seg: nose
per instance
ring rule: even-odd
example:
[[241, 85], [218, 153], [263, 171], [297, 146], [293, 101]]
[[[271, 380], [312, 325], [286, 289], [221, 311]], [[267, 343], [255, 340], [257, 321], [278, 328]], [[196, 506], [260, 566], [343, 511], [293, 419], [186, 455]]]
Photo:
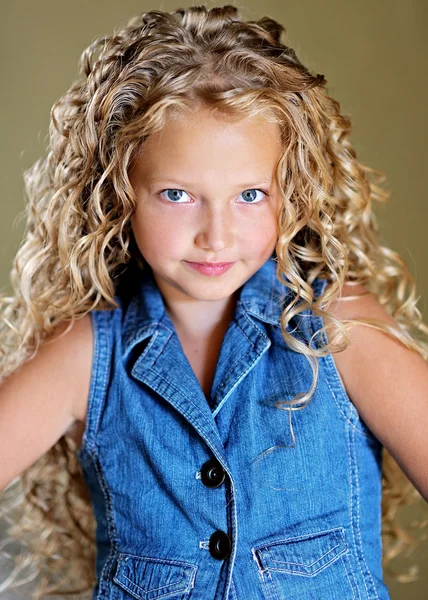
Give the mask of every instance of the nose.
[[213, 208], [207, 207], [199, 221], [199, 226], [195, 241], [195, 245], [202, 249], [217, 252], [232, 246], [234, 242], [233, 225], [233, 218], [232, 211], [227, 206], [219, 207], [218, 206]]

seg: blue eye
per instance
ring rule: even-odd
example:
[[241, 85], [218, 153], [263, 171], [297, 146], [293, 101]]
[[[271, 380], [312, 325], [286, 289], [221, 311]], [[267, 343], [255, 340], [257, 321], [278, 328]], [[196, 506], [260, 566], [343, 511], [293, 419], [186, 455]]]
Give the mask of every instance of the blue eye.
[[[249, 189], [244, 191], [241, 195], [245, 198], [245, 203], [251, 204], [251, 203], [255, 204], [258, 203], [264, 199], [264, 197], [268, 196], [268, 194], [266, 191], [257, 189]], [[257, 192], [263, 193], [263, 197], [261, 199], [254, 201], [256, 196], [257, 196]]]
[[[182, 190], [176, 189], [166, 189], [161, 191], [160, 194], [161, 198], [168, 202], [169, 201], [172, 203], [182, 203], [184, 202], [180, 202], [183, 193], [185, 194], [187, 193]], [[169, 193], [168, 194], [168, 200], [167, 200], [161, 195], [165, 192]]]

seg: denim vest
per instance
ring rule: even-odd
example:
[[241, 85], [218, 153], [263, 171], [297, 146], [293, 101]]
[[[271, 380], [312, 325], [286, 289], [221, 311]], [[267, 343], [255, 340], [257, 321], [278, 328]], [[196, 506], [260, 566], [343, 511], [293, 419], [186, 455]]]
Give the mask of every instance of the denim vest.
[[[292, 298], [292, 293], [276, 276], [277, 262], [271, 257], [241, 288], [234, 315], [223, 340], [213, 380], [211, 397], [207, 400], [186, 357], [150, 269], [145, 269], [128, 300], [118, 295], [119, 309], [91, 311], [94, 338], [94, 358], [85, 431], [77, 456], [91, 496], [96, 522], [96, 562], [97, 582], [91, 598], [101, 600], [390, 600], [382, 575], [381, 516], [381, 480], [382, 446], [359, 416], [345, 390], [331, 354], [318, 359], [318, 381], [311, 402], [301, 410], [277, 409], [274, 402], [292, 399], [299, 392], [309, 391], [314, 372], [307, 358], [286, 346], [280, 328], [281, 306]], [[293, 319], [289, 331], [307, 342], [324, 323], [308, 309]], [[315, 279], [313, 286], [316, 297], [322, 292], [327, 280]], [[316, 337], [324, 344], [328, 341], [323, 333]]]

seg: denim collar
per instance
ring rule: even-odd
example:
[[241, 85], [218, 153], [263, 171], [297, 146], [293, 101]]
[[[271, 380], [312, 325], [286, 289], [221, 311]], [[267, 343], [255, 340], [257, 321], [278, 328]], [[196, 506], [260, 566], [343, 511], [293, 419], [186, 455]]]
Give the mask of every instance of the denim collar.
[[[163, 299], [155, 281], [150, 267], [146, 266], [139, 273], [138, 282], [134, 282], [134, 291], [124, 312], [122, 330], [122, 341], [124, 354], [128, 355], [134, 347], [161, 327], [173, 332], [173, 326], [166, 311]], [[280, 327], [280, 318], [283, 308], [290, 300], [294, 293], [278, 279], [276, 274], [277, 262], [276, 258], [271, 257], [262, 266], [241, 288], [235, 311], [235, 318], [243, 312], [256, 318], [265, 323]]]

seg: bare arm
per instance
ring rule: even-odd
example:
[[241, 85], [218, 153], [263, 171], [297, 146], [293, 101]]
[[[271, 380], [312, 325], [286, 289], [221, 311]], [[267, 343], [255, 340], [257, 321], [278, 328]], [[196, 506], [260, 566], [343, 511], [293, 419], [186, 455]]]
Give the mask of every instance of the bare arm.
[[93, 332], [89, 314], [75, 322], [73, 327], [64, 337], [42, 345], [33, 359], [23, 364], [20, 369], [7, 378], [0, 387], [0, 490], [5, 488], [10, 482], [50, 449], [74, 423], [84, 417], [89, 391], [92, 363]]
[[[428, 503], [428, 364], [418, 353], [407, 348], [387, 334], [363, 325], [353, 325], [349, 332], [351, 341], [346, 350], [333, 355], [347, 392], [362, 418], [374, 434], [394, 458], [408, 478]], [[359, 299], [346, 301], [337, 300], [329, 309], [340, 318], [375, 318], [394, 324], [394, 320], [385, 310], [374, 295], [370, 294]], [[347, 291], [344, 286], [343, 296], [366, 293], [363, 287], [348, 287]]]

